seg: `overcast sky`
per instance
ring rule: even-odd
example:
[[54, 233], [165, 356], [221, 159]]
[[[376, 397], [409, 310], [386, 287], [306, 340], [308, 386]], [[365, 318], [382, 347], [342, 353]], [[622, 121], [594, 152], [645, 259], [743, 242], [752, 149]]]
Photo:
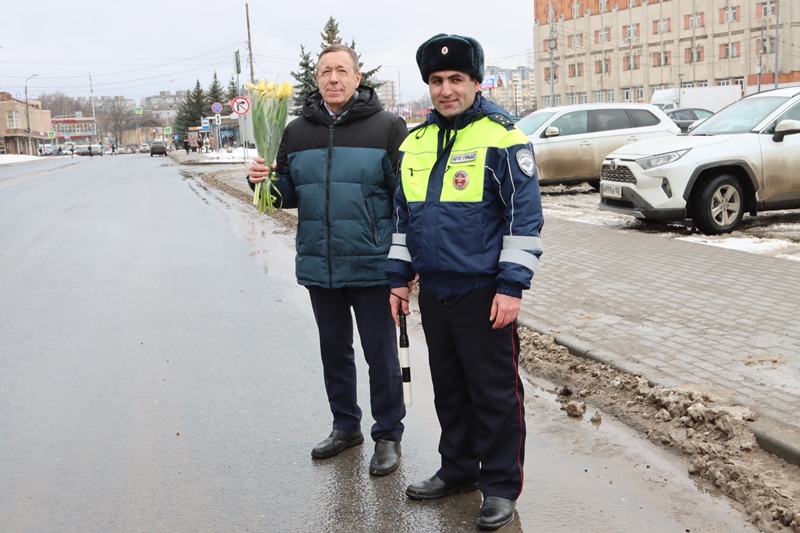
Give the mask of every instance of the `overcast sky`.
[[[174, 91], [193, 88], [197, 79], [206, 90], [215, 72], [226, 88], [233, 71], [233, 52], [238, 49], [242, 59], [241, 83], [248, 80], [246, 2], [238, 0], [124, 0], [70, 2], [43, 0], [33, 2], [3, 1], [0, 37], [0, 91], [23, 95], [26, 77], [39, 74], [28, 82], [28, 94], [61, 92], [74, 97], [122, 95], [137, 101], [161, 91]], [[374, 1], [367, 2], [310, 0], [273, 2], [248, 1], [255, 78], [293, 82], [290, 72], [298, 69], [301, 45], [315, 54], [320, 50], [320, 34], [331, 15], [338, 22], [340, 34], [347, 45], [353, 38], [366, 70], [382, 65], [378, 78], [397, 81], [402, 101], [416, 99], [428, 91], [422, 82], [414, 58], [418, 45], [440, 31], [476, 37], [484, 47], [487, 65], [510, 67], [528, 64], [533, 44], [533, 0], [516, 0], [499, 5], [471, 0], [456, 2], [432, 2], [428, 0]]]

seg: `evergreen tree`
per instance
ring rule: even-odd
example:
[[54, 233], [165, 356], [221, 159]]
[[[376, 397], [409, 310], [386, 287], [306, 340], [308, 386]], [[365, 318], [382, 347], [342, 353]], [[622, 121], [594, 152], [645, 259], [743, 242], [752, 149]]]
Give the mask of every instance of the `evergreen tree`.
[[229, 115], [233, 113], [230, 106], [230, 101], [237, 96], [239, 96], [239, 90], [237, 87], [236, 82], [233, 75], [232, 75], [228, 85], [225, 100], [223, 103], [224, 107], [224, 112]]
[[338, 24], [331, 15], [324, 28], [323, 31], [320, 35], [323, 40], [320, 46], [321, 50], [331, 45], [341, 44], [342, 40], [339, 34]]
[[182, 137], [186, 136], [189, 127], [200, 127], [203, 116], [203, 110], [206, 104], [206, 99], [198, 78], [195, 87], [192, 91], [187, 91], [186, 96], [179, 109], [176, 118], [174, 128], [176, 134]]
[[206, 96], [205, 104], [203, 108], [204, 117], [209, 117], [215, 115], [211, 109], [211, 103], [218, 102], [222, 103], [225, 100], [224, 95], [224, 89], [217, 76], [216, 70], [213, 76], [212, 82], [207, 91]]
[[299, 116], [306, 98], [317, 89], [315, 74], [316, 66], [309, 52], [306, 52], [304, 46], [301, 44], [301, 60], [299, 64], [299, 71], [289, 73], [298, 82], [292, 87], [295, 89], [290, 112], [292, 115]]
[[[320, 35], [323, 40], [321, 44], [321, 49], [334, 44], [342, 44], [342, 39], [339, 33], [338, 24], [331, 15]], [[360, 54], [358, 55], [359, 63], [359, 68], [362, 73], [362, 79], [361, 84], [376, 88], [380, 87], [381, 83], [375, 78], [381, 66], [367, 71], [363, 70], [363, 64]], [[357, 47], [353, 38], [348, 46], [355, 51]]]

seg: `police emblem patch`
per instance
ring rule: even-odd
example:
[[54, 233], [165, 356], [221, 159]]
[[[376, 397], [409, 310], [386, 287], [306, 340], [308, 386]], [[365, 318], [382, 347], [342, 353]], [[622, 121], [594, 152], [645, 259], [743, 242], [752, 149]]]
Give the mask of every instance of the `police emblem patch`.
[[527, 149], [517, 151], [516, 156], [517, 162], [519, 167], [527, 176], [532, 177], [534, 172], [535, 165], [533, 155], [531, 151]]
[[446, 55], [449, 51], [448, 47], [444, 46], [443, 48], [442, 46], [441, 53], [444, 55]]
[[464, 190], [467, 186], [469, 182], [469, 178], [467, 173], [462, 170], [458, 170], [460, 171], [456, 172], [453, 178], [453, 184], [456, 190]]

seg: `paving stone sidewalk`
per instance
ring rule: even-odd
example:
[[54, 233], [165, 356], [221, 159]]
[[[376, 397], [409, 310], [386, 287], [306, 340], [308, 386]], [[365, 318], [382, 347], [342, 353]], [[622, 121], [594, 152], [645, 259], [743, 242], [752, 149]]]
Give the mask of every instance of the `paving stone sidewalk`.
[[796, 464], [800, 463], [800, 277], [800, 262], [678, 240], [673, 238], [550, 218], [543, 229], [544, 253], [530, 289], [525, 295], [519, 322], [554, 337], [571, 351], [607, 362], [623, 370], [638, 373], [662, 386], [696, 385], [711, 392], [722, 402], [733, 402], [753, 408], [760, 416], [753, 424], [762, 446]]

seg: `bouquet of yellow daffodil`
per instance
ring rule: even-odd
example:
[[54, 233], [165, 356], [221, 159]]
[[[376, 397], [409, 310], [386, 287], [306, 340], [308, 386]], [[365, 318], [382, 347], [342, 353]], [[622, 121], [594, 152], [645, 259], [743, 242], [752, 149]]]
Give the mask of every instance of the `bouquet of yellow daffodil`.
[[[263, 78], [255, 85], [246, 81], [245, 85], [253, 94], [253, 128], [256, 146], [259, 156], [265, 159], [265, 164], [270, 166], [275, 160], [282, 135], [286, 124], [289, 102], [289, 98], [292, 94], [292, 86], [288, 81], [278, 85], [273, 82], [266, 83]], [[259, 206], [259, 212], [273, 214], [280, 194], [272, 182], [278, 179], [273, 172], [267, 179], [256, 184], [254, 194], [253, 204]]]

